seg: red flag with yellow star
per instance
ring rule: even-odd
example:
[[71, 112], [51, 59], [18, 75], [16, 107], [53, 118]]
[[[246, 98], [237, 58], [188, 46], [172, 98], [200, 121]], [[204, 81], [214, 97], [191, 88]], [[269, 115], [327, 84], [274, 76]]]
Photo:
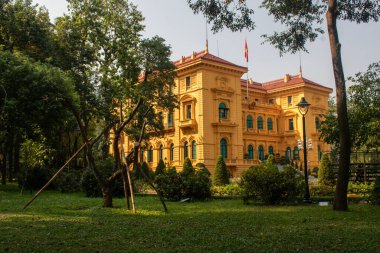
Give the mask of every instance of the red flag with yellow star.
[[248, 61], [248, 48], [246, 38], [245, 40], [245, 47], [244, 54], [246, 61], [247, 63]]

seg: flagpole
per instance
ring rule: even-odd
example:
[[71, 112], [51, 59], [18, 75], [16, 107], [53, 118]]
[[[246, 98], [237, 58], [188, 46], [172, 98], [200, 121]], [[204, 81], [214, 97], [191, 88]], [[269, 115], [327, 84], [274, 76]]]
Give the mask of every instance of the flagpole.
[[248, 73], [249, 75], [248, 62], [248, 47], [246, 37], [245, 39], [245, 56], [247, 72], [246, 75], [246, 93], [247, 105], [249, 102], [249, 92], [248, 88], [249, 84], [249, 78]]

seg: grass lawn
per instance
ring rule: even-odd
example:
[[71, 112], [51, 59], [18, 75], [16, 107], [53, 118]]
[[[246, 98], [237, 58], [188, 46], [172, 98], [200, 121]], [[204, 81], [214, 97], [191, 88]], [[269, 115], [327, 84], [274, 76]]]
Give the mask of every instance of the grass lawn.
[[124, 204], [122, 199], [114, 199], [115, 208], [109, 209], [100, 208], [101, 199], [84, 198], [82, 194], [63, 194], [52, 191], [45, 192], [25, 211], [21, 210], [26, 201], [32, 196], [28, 193], [21, 197], [15, 186], [0, 189], [0, 252], [199, 252], [367, 252], [380, 252], [380, 207], [352, 203], [348, 212], [333, 212], [331, 206], [325, 207], [314, 205], [282, 206], [273, 206], [243, 205], [241, 200], [218, 200], [203, 202], [187, 203], [167, 202], [169, 213], [165, 214], [157, 198], [151, 197], [137, 197], [136, 204], [138, 213], [134, 215], [122, 208]]

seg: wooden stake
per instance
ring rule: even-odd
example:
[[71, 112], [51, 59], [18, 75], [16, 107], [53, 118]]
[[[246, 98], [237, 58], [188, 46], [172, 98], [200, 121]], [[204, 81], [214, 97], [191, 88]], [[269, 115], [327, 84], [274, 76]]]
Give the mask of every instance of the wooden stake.
[[126, 172], [129, 186], [131, 198], [132, 209], [132, 213], [136, 213], [135, 205], [134, 200], [134, 195], [133, 190], [130, 173], [129, 170], [129, 166], [126, 158], [125, 155], [122, 141], [123, 137], [122, 135], [120, 139], [121, 149], [121, 155], [124, 162], [125, 160], [125, 166], [123, 166]]
[[87, 147], [87, 143], [84, 143], [76, 153], [60, 168], [46, 184], [34, 195], [32, 199], [27, 202], [23, 208], [23, 210], [27, 208], [39, 195], [41, 193], [49, 186], [52, 182], [63, 170], [82, 150], [86, 145]]

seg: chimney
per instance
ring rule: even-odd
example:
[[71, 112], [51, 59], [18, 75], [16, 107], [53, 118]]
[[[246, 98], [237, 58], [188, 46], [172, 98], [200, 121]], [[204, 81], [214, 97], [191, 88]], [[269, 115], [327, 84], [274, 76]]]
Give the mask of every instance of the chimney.
[[185, 61], [185, 57], [183, 55], [180, 60], [180, 63], [183, 63]]
[[191, 54], [191, 59], [195, 59], [196, 55], [196, 54], [193, 50], [192, 56]]
[[284, 77], [284, 81], [285, 83], [289, 82], [291, 78], [289, 74], [286, 74]]

